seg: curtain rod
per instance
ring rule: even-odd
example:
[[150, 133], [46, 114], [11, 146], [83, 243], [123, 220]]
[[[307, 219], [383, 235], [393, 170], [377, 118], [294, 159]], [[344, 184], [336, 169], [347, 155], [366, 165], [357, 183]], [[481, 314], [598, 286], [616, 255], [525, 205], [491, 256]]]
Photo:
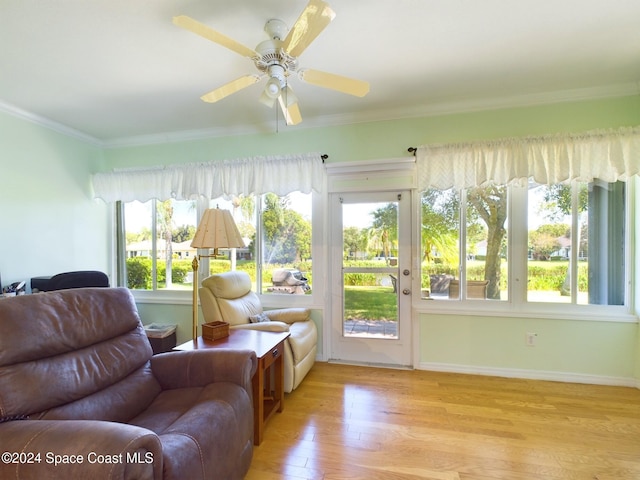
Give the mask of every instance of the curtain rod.
[[409, 147], [408, 150], [408, 152], [413, 154], [413, 156], [416, 156], [417, 148], [415, 147]]
[[328, 154], [322, 154], [321, 157], [323, 163], [325, 163], [325, 159], [326, 161], [329, 157], [329, 155]]

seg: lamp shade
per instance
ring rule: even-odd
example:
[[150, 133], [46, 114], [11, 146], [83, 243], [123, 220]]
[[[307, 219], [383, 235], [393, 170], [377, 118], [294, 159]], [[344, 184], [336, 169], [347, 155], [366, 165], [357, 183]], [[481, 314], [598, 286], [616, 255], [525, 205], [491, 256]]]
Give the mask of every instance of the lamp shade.
[[231, 214], [228, 210], [222, 210], [218, 208], [212, 208], [205, 211], [198, 226], [197, 230], [191, 243], [191, 247], [204, 249], [211, 248], [240, 248], [245, 246], [244, 242]]

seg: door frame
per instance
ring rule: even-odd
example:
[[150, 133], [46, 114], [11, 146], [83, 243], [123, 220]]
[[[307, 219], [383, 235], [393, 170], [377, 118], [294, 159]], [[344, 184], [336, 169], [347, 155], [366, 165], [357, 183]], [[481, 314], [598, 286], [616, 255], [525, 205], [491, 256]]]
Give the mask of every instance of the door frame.
[[393, 158], [383, 158], [372, 160], [360, 160], [325, 164], [327, 175], [327, 190], [324, 196], [325, 209], [324, 216], [326, 228], [324, 234], [327, 244], [326, 252], [328, 257], [324, 265], [327, 269], [325, 278], [326, 298], [322, 323], [323, 355], [324, 361], [331, 361], [332, 341], [332, 309], [333, 303], [329, 280], [332, 276], [332, 259], [338, 249], [339, 255], [342, 245], [334, 245], [331, 241], [330, 228], [334, 221], [330, 205], [330, 198], [333, 193], [375, 192], [402, 190], [411, 191], [411, 217], [410, 221], [411, 235], [411, 266], [412, 278], [410, 287], [414, 293], [411, 308], [411, 333], [412, 369], [420, 363], [419, 353], [420, 323], [415, 308], [415, 302], [419, 301], [420, 283], [420, 258], [419, 197], [417, 193], [417, 170], [414, 155]]
[[[414, 364], [413, 320], [412, 305], [413, 263], [412, 190], [379, 190], [367, 192], [335, 193], [329, 195], [329, 210], [331, 219], [330, 242], [332, 246], [330, 258], [330, 320], [327, 324], [330, 343], [328, 353], [329, 361], [401, 368], [413, 368]], [[348, 204], [386, 202], [398, 202], [398, 220], [401, 230], [398, 240], [398, 249], [397, 266], [389, 267], [395, 269], [396, 277], [398, 312], [397, 325], [399, 338], [353, 337], [344, 335], [343, 318], [344, 307], [343, 262], [343, 248], [342, 235], [343, 231], [342, 210], [343, 201]], [[386, 268], [364, 268], [372, 273], [388, 273]], [[407, 270], [410, 274], [403, 274]]]

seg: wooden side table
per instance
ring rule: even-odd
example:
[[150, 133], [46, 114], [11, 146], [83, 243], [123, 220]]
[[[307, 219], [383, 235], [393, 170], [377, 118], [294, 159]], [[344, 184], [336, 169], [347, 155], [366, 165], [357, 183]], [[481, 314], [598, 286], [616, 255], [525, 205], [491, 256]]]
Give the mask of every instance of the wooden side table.
[[[284, 408], [284, 365], [283, 360], [285, 339], [289, 337], [290, 332], [270, 332], [247, 329], [232, 329], [229, 336], [213, 341], [204, 339], [200, 337], [177, 346], [174, 350], [193, 350], [215, 348], [240, 349], [249, 349], [254, 351], [258, 359], [258, 366], [252, 380], [254, 415], [254, 444], [259, 446], [262, 441], [265, 425], [268, 419], [276, 412], [282, 412]], [[271, 390], [272, 374], [274, 390]]]

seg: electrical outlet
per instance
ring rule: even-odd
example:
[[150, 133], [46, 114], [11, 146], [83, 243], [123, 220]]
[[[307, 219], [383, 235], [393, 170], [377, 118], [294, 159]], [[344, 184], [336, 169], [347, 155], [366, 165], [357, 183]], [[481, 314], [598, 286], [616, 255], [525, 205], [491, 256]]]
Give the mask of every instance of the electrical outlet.
[[526, 337], [525, 341], [527, 346], [535, 346], [536, 344], [537, 333], [526, 333]]

